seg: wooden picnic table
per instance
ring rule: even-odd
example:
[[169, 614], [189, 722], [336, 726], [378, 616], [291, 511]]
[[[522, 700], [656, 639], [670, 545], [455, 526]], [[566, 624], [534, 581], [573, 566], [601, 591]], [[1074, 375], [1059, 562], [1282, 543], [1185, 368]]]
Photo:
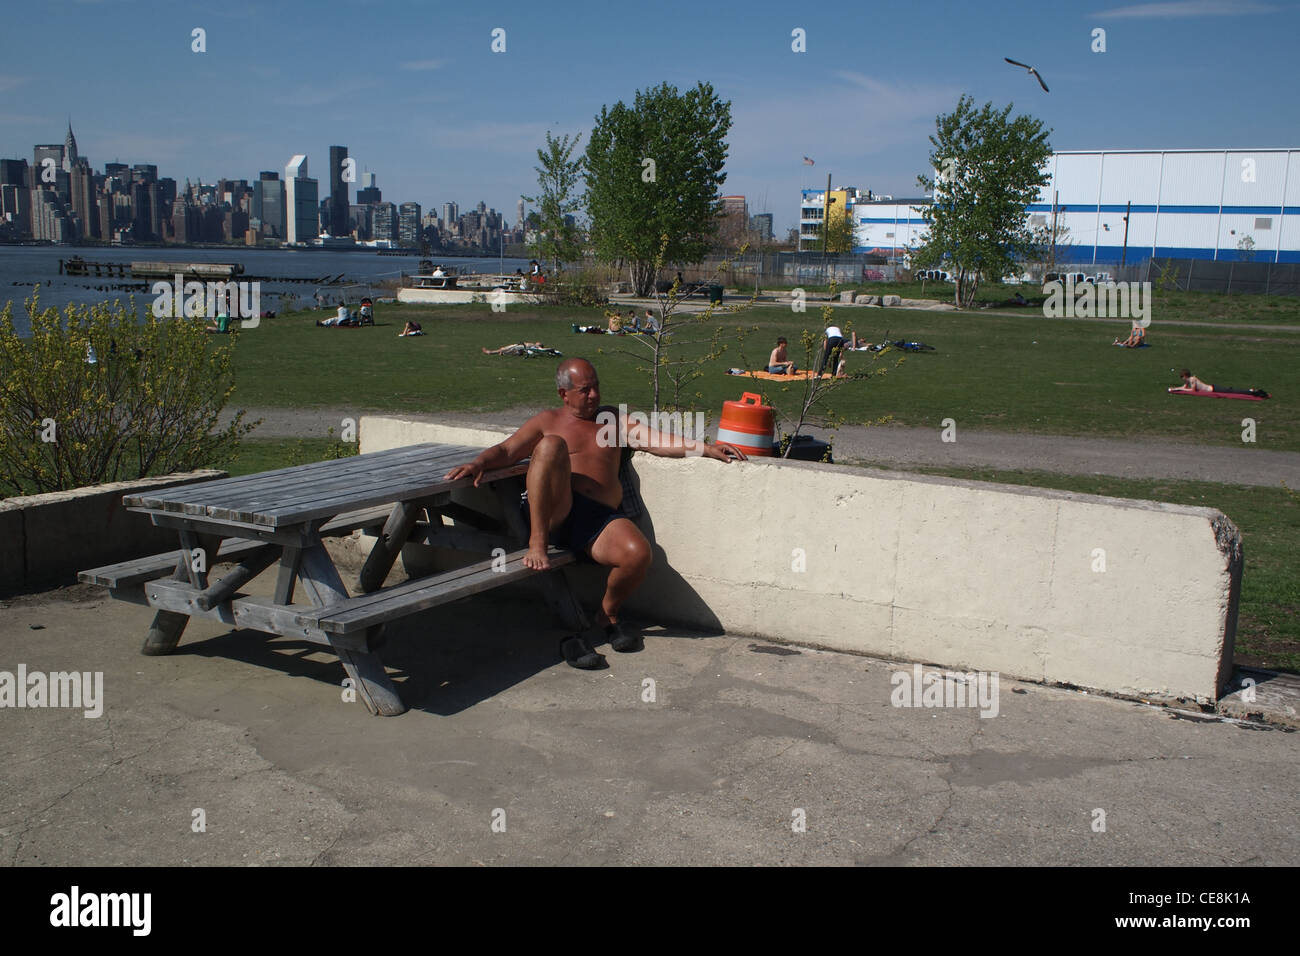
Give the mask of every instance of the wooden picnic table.
[[[522, 564], [528, 536], [517, 506], [527, 461], [484, 474], [480, 487], [490, 487], [501, 507], [501, 519], [451, 500], [451, 490], [473, 484], [468, 477], [450, 481], [443, 476], [456, 465], [469, 462], [483, 449], [468, 446], [428, 443], [260, 473], [126, 495], [123, 504], [178, 532], [181, 549], [79, 573], [79, 580], [108, 587], [113, 597], [147, 605], [156, 609], [142, 652], [150, 656], [172, 653], [190, 619], [196, 617], [327, 645], [338, 655], [358, 694], [372, 714], [393, 716], [406, 710], [375, 649], [387, 623], [468, 595], [535, 575], [547, 601], [568, 627], [581, 630], [588, 624], [563, 575], [533, 571]], [[492, 556], [457, 570], [427, 575], [385, 588], [381, 587], [402, 547], [410, 540]], [[350, 596], [323, 540], [359, 529], [375, 530], [379, 536], [362, 569], [358, 595]], [[245, 596], [239, 588], [278, 563], [273, 599]], [[570, 551], [550, 548], [551, 567], [560, 568], [576, 559]], [[233, 561], [237, 565], [218, 581], [208, 581], [208, 566]], [[298, 585], [307, 602], [294, 602]]]

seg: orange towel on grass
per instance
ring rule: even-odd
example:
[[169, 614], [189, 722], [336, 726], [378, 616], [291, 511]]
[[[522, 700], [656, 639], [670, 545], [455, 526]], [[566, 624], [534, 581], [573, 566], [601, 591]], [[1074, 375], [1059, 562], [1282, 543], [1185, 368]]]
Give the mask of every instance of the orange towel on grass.
[[[806, 370], [791, 374], [777, 374], [763, 371], [746, 371], [741, 373], [741, 377], [749, 377], [759, 379], [779, 381], [791, 381], [804, 380], [811, 377], [815, 374]], [[820, 378], [832, 378], [831, 373], [820, 373]]]

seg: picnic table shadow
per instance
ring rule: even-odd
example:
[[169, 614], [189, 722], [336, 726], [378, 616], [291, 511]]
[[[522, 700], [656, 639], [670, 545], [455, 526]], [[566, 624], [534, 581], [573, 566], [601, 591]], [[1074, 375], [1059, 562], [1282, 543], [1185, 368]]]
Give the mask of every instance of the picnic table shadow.
[[[570, 632], [550, 613], [536, 584], [524, 580], [426, 610], [389, 624], [377, 651], [407, 708], [441, 716], [452, 716], [558, 665], [580, 680], [583, 674], [565, 666], [558, 645]], [[338, 691], [347, 673], [327, 646], [248, 629], [234, 629], [212, 638], [182, 642], [175, 653], [225, 658], [328, 684]], [[672, 568], [665, 551], [656, 541], [649, 513], [644, 511], [637, 522], [655, 552], [651, 573], [657, 607], [666, 599], [681, 618], [695, 622], [688, 628], [627, 614], [624, 629], [645, 635], [650, 629], [663, 636], [691, 639], [725, 633], [721, 623], [694, 589]], [[555, 572], [569, 575], [575, 593], [593, 622], [607, 569], [587, 564]], [[618, 667], [618, 662], [635, 656], [614, 653], [604, 637], [591, 628], [585, 633], [592, 645]], [[639, 480], [632, 476], [633, 487], [639, 494]]]

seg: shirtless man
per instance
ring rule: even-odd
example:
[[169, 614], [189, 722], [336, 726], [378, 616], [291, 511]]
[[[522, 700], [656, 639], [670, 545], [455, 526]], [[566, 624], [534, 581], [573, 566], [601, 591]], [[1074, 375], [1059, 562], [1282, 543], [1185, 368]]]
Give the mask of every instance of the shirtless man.
[[[617, 444], [597, 441], [602, 428], [596, 417], [603, 410], [616, 413], [616, 409], [601, 405], [597, 372], [587, 360], [574, 358], [561, 362], [555, 378], [562, 407], [537, 413], [508, 439], [484, 451], [471, 463], [450, 469], [447, 479], [473, 477], [476, 488], [485, 472], [502, 468], [531, 457], [526, 478], [527, 493], [520, 506], [531, 531], [524, 565], [537, 570], [549, 569], [548, 538], [610, 569], [598, 622], [616, 652], [641, 651], [641, 639], [625, 634], [618, 626], [619, 609], [645, 577], [652, 560], [651, 547], [634, 522], [619, 512], [623, 494], [618, 475], [623, 451]], [[676, 458], [698, 455], [726, 463], [746, 457], [732, 446], [667, 436], [639, 422], [626, 423], [627, 445], [657, 456]], [[604, 666], [604, 657], [594, 652], [579, 634], [565, 640], [561, 648], [568, 663], [587, 670]]]
[[767, 371], [772, 374], [793, 374], [796, 370], [794, 363], [788, 360], [787, 349], [787, 339], [779, 336], [776, 347], [770, 353]]

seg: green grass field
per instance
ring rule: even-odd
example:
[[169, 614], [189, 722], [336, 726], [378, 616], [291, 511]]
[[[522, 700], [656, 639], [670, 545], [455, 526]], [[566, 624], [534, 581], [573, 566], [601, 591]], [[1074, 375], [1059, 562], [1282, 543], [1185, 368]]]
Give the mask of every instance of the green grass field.
[[[833, 320], [871, 340], [916, 339], [937, 347], [935, 353], [877, 358], [855, 352], [849, 371], [888, 367], [887, 375], [845, 383], [827, 402], [851, 424], [891, 417], [896, 424], [935, 427], [950, 417], [961, 427], [1002, 431], [1155, 440], [1300, 451], [1300, 331], [1150, 324], [1148, 349], [1122, 350], [1109, 345], [1114, 336], [1127, 334], [1127, 321], [1045, 319], [1037, 311], [1015, 316], [838, 307]], [[570, 324], [604, 324], [603, 310], [533, 307], [494, 315], [487, 306], [379, 306], [376, 328], [317, 329], [313, 312], [270, 319], [241, 334], [237, 349], [235, 407], [353, 405], [375, 410], [418, 412], [496, 410], [522, 405], [548, 405], [555, 399], [551, 360], [485, 356], [479, 350], [529, 339], [593, 361], [600, 372], [604, 399], [646, 409], [652, 399], [644, 360], [617, 353], [639, 348], [634, 338], [572, 334]], [[713, 317], [727, 350], [682, 397], [682, 404], [718, 416], [723, 402], [757, 390], [784, 411], [796, 400], [792, 387], [725, 375], [728, 366], [760, 367], [778, 334], [797, 342], [800, 329], [822, 327], [819, 307], [800, 314], [771, 305]], [[1276, 397], [1264, 403], [1167, 395], [1184, 366], [1211, 383], [1265, 387]], [[426, 336], [402, 340], [395, 336], [408, 316], [422, 322]], [[1242, 418], [1256, 421], [1256, 443], [1242, 445]], [[735, 328], [758, 327], [741, 353]], [[1215, 321], [1213, 308], [1181, 311]], [[704, 345], [682, 346], [683, 355], [703, 354]]]

